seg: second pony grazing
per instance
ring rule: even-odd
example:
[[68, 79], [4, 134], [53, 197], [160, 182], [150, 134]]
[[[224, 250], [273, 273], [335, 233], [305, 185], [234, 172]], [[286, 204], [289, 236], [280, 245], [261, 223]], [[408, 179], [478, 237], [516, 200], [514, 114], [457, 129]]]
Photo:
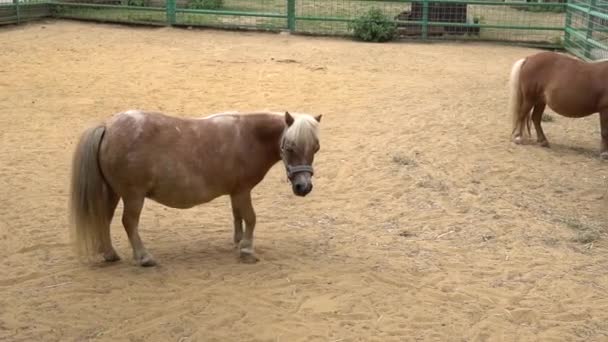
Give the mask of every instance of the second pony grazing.
[[294, 195], [305, 196], [312, 191], [313, 160], [320, 147], [318, 130], [321, 116], [269, 112], [217, 114], [203, 118], [177, 118], [160, 113], [131, 110], [117, 114], [105, 122], [85, 130], [74, 151], [71, 177], [70, 214], [73, 233], [78, 251], [87, 255], [102, 254], [106, 261], [111, 262], [121, 259], [111, 244], [110, 224], [119, 200], [122, 199], [124, 207], [122, 221], [132, 248], [135, 261], [142, 266], [153, 266], [157, 264], [151, 253], [145, 248], [138, 231], [140, 216], [146, 197], [168, 207], [185, 209], [208, 202], [222, 195], [230, 195], [234, 224], [234, 241], [238, 248], [241, 261], [254, 264], [259, 259], [254, 255], [253, 240], [256, 218], [250, 192], [265, 176], [271, 167], [282, 160]]
[[518, 60], [512, 65], [509, 83], [510, 97], [510, 109], [513, 122], [512, 138], [514, 142], [519, 144], [523, 142], [522, 138], [525, 128], [530, 134], [530, 120], [534, 125], [537, 135], [537, 141], [542, 146], [548, 147], [549, 143], [542, 129], [541, 120], [545, 107], [548, 106], [562, 116], [573, 118], [582, 118], [599, 112], [601, 135], [600, 156], [603, 160], [608, 158], [608, 61], [585, 62], [568, 55], [551, 52], [542, 52]]

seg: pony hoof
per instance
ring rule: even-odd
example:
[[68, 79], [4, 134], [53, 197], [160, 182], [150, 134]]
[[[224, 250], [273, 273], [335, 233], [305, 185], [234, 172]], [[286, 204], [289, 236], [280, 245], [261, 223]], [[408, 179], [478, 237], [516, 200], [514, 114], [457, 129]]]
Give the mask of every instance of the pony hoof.
[[139, 265], [143, 267], [149, 267], [156, 266], [157, 264], [157, 263], [151, 255], [144, 255], [139, 261]]
[[104, 261], [109, 263], [116, 262], [121, 260], [120, 256], [115, 252], [111, 252], [103, 255]]
[[549, 142], [545, 140], [546, 141], [539, 141], [539, 145], [542, 147], [549, 148], [550, 146]]
[[604, 151], [606, 152], [601, 152], [600, 155], [600, 159], [604, 160], [608, 160], [608, 151]]
[[519, 145], [523, 144], [523, 140], [521, 136], [516, 136], [518, 137], [513, 138], [513, 142], [518, 145]]
[[260, 260], [254, 255], [249, 253], [245, 253], [241, 252], [240, 254], [240, 258], [239, 258], [242, 263], [249, 264], [254, 264], [258, 262]]

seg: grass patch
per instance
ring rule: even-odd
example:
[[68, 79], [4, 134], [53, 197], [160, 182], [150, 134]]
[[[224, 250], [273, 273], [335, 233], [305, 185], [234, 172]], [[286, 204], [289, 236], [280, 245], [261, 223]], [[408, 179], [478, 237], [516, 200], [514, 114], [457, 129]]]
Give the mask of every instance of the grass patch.
[[412, 158], [412, 157], [399, 154], [392, 156], [392, 161], [396, 164], [403, 166], [416, 166], [418, 165], [415, 159]]
[[594, 226], [584, 223], [577, 219], [571, 218], [560, 220], [560, 222], [565, 224], [569, 228], [573, 230], [575, 234], [573, 241], [583, 244], [589, 244], [599, 240], [601, 236], [600, 229]]
[[415, 235], [415, 234], [409, 231], [405, 230], [404, 230], [402, 231], [398, 234], [398, 235], [402, 237], [414, 237]]
[[577, 231], [575, 234], [575, 238], [574, 236], [573, 241], [584, 244], [588, 244], [593, 242], [599, 240], [600, 236], [599, 232], [595, 230], [584, 230], [582, 231]]
[[554, 116], [550, 115], [551, 114], [544, 113], [541, 118], [541, 121], [544, 122], [554, 122], [555, 120]]
[[434, 179], [431, 175], [427, 175], [421, 179], [416, 182], [416, 186], [423, 188], [432, 189], [440, 192], [444, 192], [448, 190], [448, 186], [446, 185], [444, 181]]

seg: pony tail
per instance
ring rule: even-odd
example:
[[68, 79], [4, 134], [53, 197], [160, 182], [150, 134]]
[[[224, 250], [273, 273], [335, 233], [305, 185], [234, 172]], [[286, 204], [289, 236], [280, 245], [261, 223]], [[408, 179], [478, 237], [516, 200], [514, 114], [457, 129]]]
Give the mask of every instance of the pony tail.
[[108, 194], [111, 190], [102, 175], [98, 161], [99, 148], [106, 129], [105, 126], [97, 126], [88, 129], [82, 134], [74, 152], [72, 164], [69, 207], [72, 238], [78, 255], [87, 257], [99, 252], [105, 242], [104, 236], [109, 230], [109, 221]]
[[530, 132], [530, 123], [528, 122], [529, 118], [520, 118], [520, 110], [522, 103], [522, 94], [520, 86], [520, 75], [521, 69], [526, 59], [522, 58], [514, 63], [511, 69], [509, 81], [509, 110], [511, 114], [512, 120], [512, 136], [519, 128], [521, 134], [521, 125], [524, 124], [527, 128]]

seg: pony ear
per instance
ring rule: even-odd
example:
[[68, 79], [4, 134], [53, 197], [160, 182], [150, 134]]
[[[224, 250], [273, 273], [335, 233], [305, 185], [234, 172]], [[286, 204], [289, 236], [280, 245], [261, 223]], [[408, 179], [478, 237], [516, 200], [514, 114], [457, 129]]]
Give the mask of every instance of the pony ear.
[[321, 114], [319, 115], [318, 115], [314, 117], [317, 122], [320, 122], [322, 117], [322, 114]]
[[288, 127], [292, 125], [294, 123], [294, 119], [291, 114], [287, 111], [285, 113], [285, 121]]

